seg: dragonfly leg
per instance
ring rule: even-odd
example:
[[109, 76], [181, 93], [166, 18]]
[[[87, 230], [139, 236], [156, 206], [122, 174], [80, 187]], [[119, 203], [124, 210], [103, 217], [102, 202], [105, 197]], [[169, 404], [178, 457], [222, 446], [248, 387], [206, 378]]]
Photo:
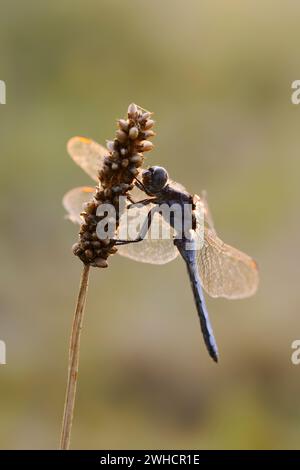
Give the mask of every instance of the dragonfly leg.
[[130, 207], [135, 204], [136, 204], [136, 203], [132, 197], [128, 194], [127, 195], [127, 199], [132, 203], [127, 207]]
[[145, 237], [147, 233], [150, 228], [152, 222], [153, 216], [159, 209], [159, 207], [155, 205], [149, 212], [143, 224], [139, 235], [136, 239], [132, 240], [115, 240], [115, 245], [118, 246], [132, 243], [136, 243], [142, 241]]
[[130, 209], [134, 207], [134, 206], [143, 205], [143, 206], [147, 205], [151, 203], [155, 203], [157, 202], [157, 198], [149, 198], [135, 202], [133, 200], [132, 202], [128, 207], [127, 205], [127, 209]]
[[151, 196], [151, 192], [150, 194], [149, 192], [145, 186], [139, 179], [135, 177], [135, 184], [137, 187], [139, 189], [144, 192], [148, 195]]

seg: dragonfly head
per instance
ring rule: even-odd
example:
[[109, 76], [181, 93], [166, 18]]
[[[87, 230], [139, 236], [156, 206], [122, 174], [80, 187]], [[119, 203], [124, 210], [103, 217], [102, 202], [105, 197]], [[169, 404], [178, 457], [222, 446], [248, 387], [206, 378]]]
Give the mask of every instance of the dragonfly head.
[[142, 176], [142, 181], [144, 185], [149, 192], [153, 194], [160, 192], [166, 185], [169, 177], [167, 171], [162, 167], [156, 166], [152, 166], [154, 167], [149, 167], [148, 169], [143, 171]]

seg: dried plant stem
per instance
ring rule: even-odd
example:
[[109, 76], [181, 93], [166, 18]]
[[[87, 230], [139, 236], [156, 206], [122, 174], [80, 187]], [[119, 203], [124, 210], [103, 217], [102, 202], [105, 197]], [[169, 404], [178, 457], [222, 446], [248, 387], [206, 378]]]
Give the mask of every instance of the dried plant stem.
[[90, 266], [88, 265], [84, 265], [80, 283], [80, 287], [72, 326], [72, 330], [70, 342], [69, 359], [68, 376], [66, 394], [64, 408], [62, 427], [60, 446], [60, 450], [69, 450], [71, 433], [74, 410], [78, 372], [80, 345], [80, 338], [83, 321], [84, 310], [87, 292]]

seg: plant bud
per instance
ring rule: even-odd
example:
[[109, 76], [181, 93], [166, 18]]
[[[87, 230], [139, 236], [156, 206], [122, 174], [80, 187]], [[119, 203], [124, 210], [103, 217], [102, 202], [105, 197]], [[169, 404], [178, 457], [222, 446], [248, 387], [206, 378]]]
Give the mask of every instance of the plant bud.
[[93, 257], [93, 251], [89, 249], [86, 249], [84, 253], [87, 258], [90, 259]]
[[151, 129], [154, 125], [155, 121], [151, 119], [148, 119], [145, 124], [144, 127], [145, 130]]
[[143, 161], [143, 156], [139, 154], [136, 154], [134, 155], [130, 158], [130, 161], [133, 163], [142, 163]]
[[152, 150], [154, 146], [152, 142], [146, 140], [141, 142], [141, 147], [142, 151], [147, 152], [145, 151], [150, 151]]
[[122, 167], [126, 168], [128, 166], [129, 162], [129, 160], [125, 158], [126, 159], [123, 159], [121, 163]]
[[109, 152], [113, 152], [114, 148], [114, 142], [109, 140], [106, 141], [106, 146], [109, 151]]
[[136, 118], [136, 117], [138, 110], [137, 106], [133, 103], [129, 105], [128, 110], [128, 117], [132, 119]]
[[100, 268], [104, 268], [108, 267], [108, 265], [107, 260], [104, 259], [100, 257], [96, 258], [95, 257], [94, 264], [95, 266]]
[[81, 243], [75, 243], [74, 245], [73, 243], [72, 250], [75, 255], [76, 255], [81, 251], [80, 244]]
[[150, 130], [148, 130], [144, 132], [144, 136], [146, 140], [147, 139], [155, 136], [156, 135], [154, 131]]
[[133, 167], [129, 169], [130, 173], [134, 176], [137, 176], [139, 172], [139, 170], [135, 167]]
[[132, 127], [129, 131], [129, 136], [131, 140], [135, 140], [138, 137], [139, 133], [139, 132], [138, 128], [134, 126], [135, 127]]
[[114, 160], [118, 160], [119, 158], [119, 152], [115, 150], [112, 152], [111, 158]]
[[122, 119], [121, 118], [118, 122], [120, 129], [126, 132], [128, 131], [129, 124], [127, 120]]
[[146, 120], [151, 117], [151, 113], [147, 112], [146, 112], [142, 114], [141, 119], [142, 120]]
[[126, 133], [120, 129], [116, 131], [116, 136], [119, 142], [124, 143], [126, 142], [128, 137]]

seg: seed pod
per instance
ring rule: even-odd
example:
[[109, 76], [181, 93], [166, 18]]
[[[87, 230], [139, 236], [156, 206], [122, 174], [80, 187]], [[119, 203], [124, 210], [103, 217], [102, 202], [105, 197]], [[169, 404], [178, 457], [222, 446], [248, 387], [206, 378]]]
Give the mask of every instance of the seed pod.
[[98, 258], [95, 258], [94, 263], [95, 266], [101, 268], [106, 268], [108, 266], [108, 262], [104, 259], [100, 257], [96, 257]]
[[144, 127], [145, 130], [151, 129], [154, 125], [155, 121], [151, 119], [148, 119], [145, 124]]
[[148, 130], [144, 132], [144, 136], [146, 140], [147, 139], [155, 136], [156, 135], [154, 131], [150, 130]]
[[116, 136], [119, 142], [124, 143], [126, 142], [128, 137], [126, 133], [120, 129], [116, 131]]
[[112, 187], [112, 192], [117, 193], [120, 191], [120, 186], [116, 185], [117, 186]]
[[74, 245], [73, 243], [72, 250], [75, 255], [77, 255], [81, 250], [81, 248], [80, 243], [75, 243]]
[[121, 118], [118, 122], [120, 129], [126, 132], [128, 131], [129, 126], [129, 122], [126, 120], [122, 119]]
[[133, 167], [129, 169], [130, 173], [134, 176], [137, 176], [139, 172], [139, 170], [135, 167]]
[[118, 249], [117, 248], [113, 246], [114, 247], [112, 247], [108, 249], [108, 253], [113, 254], [117, 253]]
[[110, 140], [107, 140], [106, 142], [106, 146], [109, 151], [109, 152], [113, 152], [114, 148], [114, 142]]
[[122, 148], [120, 151], [121, 155], [124, 156], [128, 153], [128, 150], [126, 148]]
[[139, 154], [137, 154], [133, 155], [131, 158], [130, 156], [130, 161], [133, 163], [142, 163], [143, 161], [143, 156]]
[[105, 197], [109, 198], [111, 195], [111, 190], [108, 188], [107, 187], [104, 191], [104, 193]]
[[136, 117], [138, 110], [137, 106], [133, 103], [129, 105], [128, 110], [128, 117], [132, 119], [136, 118]]
[[84, 206], [83, 205], [85, 211], [90, 214], [94, 212], [96, 207], [96, 205], [94, 201], [90, 201], [92, 202], [85, 203]]
[[101, 242], [98, 240], [91, 242], [93, 247], [96, 248], [96, 249], [101, 247]]
[[148, 112], [146, 112], [142, 114], [142, 119], [145, 120], [149, 119], [151, 117], [152, 113]]
[[150, 151], [152, 150], [154, 146], [152, 142], [146, 140], [141, 142], [141, 147], [142, 151], [147, 152], [145, 151]]
[[129, 131], [129, 136], [131, 140], [135, 140], [138, 137], [139, 133], [139, 132], [138, 128], [134, 126], [135, 127], [132, 127]]
[[129, 162], [129, 160], [127, 159], [123, 159], [121, 163], [122, 167], [126, 168], [128, 166]]
[[119, 158], [119, 152], [115, 150], [112, 152], [111, 159], [116, 160], [120, 159]]
[[80, 233], [83, 233], [87, 231], [88, 229], [88, 225], [84, 224], [82, 224], [80, 228]]
[[114, 171], [116, 171], [118, 168], [119, 167], [117, 163], [113, 162], [111, 166], [111, 169]]
[[84, 251], [84, 253], [87, 258], [89, 259], [93, 258], [93, 254], [94, 255], [92, 250], [88, 249]]
[[104, 238], [106, 239], [101, 239], [101, 241], [102, 245], [107, 246], [110, 244], [110, 239], [108, 238]]

